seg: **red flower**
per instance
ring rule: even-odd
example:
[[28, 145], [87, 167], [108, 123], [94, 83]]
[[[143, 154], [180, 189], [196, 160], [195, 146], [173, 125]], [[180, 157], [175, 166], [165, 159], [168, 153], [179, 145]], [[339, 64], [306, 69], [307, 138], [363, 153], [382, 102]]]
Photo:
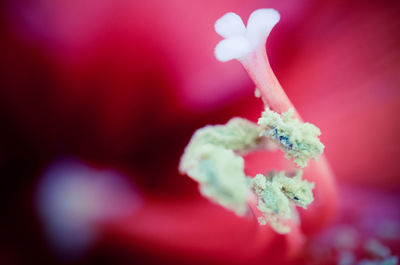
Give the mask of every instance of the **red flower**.
[[[332, 221], [337, 201], [343, 201], [351, 209], [357, 209], [356, 194], [331, 197], [332, 182], [313, 176], [318, 188], [314, 206], [301, 214], [302, 226], [287, 236], [277, 235], [268, 229], [260, 228], [252, 218], [239, 218], [199, 196], [195, 183], [176, 172], [179, 158], [192, 132], [205, 124], [225, 123], [232, 116], [241, 116], [256, 120], [263, 105], [253, 97], [254, 87], [238, 63], [222, 64], [215, 60], [213, 50], [219, 39], [213, 30], [213, 23], [225, 12], [234, 11], [245, 17], [255, 8], [273, 7], [281, 13], [282, 19], [270, 37], [268, 50], [271, 63], [285, 91], [305, 120], [313, 122], [321, 129], [327, 155], [339, 183], [355, 185], [360, 189], [375, 187], [387, 192], [399, 190], [398, 150], [396, 140], [400, 134], [400, 123], [396, 116], [400, 109], [399, 77], [399, 25], [397, 17], [400, 6], [394, 1], [278, 1], [274, 2], [254, 1], [114, 1], [20, 1], [7, 2], [2, 11], [1, 74], [0, 105], [4, 129], [0, 136], [4, 143], [0, 159], [3, 176], [10, 176], [4, 186], [10, 187], [4, 194], [10, 214], [6, 225], [22, 229], [12, 229], [4, 236], [11, 245], [4, 258], [21, 264], [33, 260], [52, 263], [45, 248], [38, 243], [37, 223], [24, 224], [36, 213], [20, 201], [32, 199], [32, 187], [53, 160], [66, 155], [78, 157], [97, 167], [120, 169], [136, 184], [143, 199], [143, 206], [129, 218], [122, 218], [110, 224], [102, 224], [103, 233], [87, 261], [95, 263], [99, 259], [112, 260], [112, 265], [126, 261], [188, 263], [282, 263], [298, 256], [306, 249], [305, 240], [312, 238]], [[253, 173], [265, 167], [265, 154], [254, 154], [247, 157], [246, 171]], [[32, 244], [25, 257], [18, 257], [23, 248], [22, 241]], [[274, 167], [284, 167], [281, 160], [266, 154]], [[22, 213], [15, 213], [14, 208], [23, 208]], [[368, 204], [368, 196], [361, 203]], [[400, 210], [393, 206], [390, 211]]]

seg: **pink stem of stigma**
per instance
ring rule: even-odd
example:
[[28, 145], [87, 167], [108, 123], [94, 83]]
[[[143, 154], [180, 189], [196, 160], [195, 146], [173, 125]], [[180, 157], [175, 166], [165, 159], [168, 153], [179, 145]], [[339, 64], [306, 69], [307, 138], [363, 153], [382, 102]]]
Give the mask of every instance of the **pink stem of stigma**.
[[[285, 112], [289, 110], [293, 105], [281, 86], [270, 66], [264, 46], [262, 46], [241, 60], [244, 67], [255, 84], [261, 95], [261, 97], [265, 104], [275, 111], [279, 113]], [[299, 119], [299, 116], [295, 110], [295, 114]]]
[[[258, 49], [240, 60], [259, 91], [264, 104], [274, 111], [281, 113], [288, 111], [291, 108], [293, 108], [295, 117], [301, 121], [302, 119], [281, 86], [270, 66], [265, 49], [265, 45], [261, 45]], [[337, 200], [336, 186], [334, 180], [334, 175], [325, 156], [321, 155], [317, 161], [310, 161], [309, 165], [305, 170], [305, 177], [316, 183], [315, 196], [319, 203], [313, 203], [307, 211], [307, 219], [321, 220], [320, 224], [322, 226], [335, 215]], [[317, 230], [320, 228], [314, 227], [310, 227], [306, 223], [303, 229], [310, 230]]]

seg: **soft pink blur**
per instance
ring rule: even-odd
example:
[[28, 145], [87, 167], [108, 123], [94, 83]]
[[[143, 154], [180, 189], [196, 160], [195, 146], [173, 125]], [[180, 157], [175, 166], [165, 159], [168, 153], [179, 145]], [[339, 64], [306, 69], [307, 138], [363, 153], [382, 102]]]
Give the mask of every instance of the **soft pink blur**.
[[[4, 225], [7, 229], [1, 249], [0, 259], [11, 264], [53, 264], [61, 261], [47, 246], [42, 220], [31, 202], [42, 175], [55, 159], [72, 156], [100, 169], [111, 168], [123, 172], [140, 191], [144, 206], [128, 218], [121, 218], [116, 222], [104, 221], [102, 238], [96, 241], [81, 262], [91, 264], [102, 262], [111, 264], [163, 262], [178, 263], [274, 263], [281, 264], [299, 256], [334, 218], [334, 203], [343, 202], [340, 212], [348, 216], [351, 211], [373, 201], [390, 213], [399, 211], [398, 198], [391, 194], [400, 190], [399, 148], [396, 140], [400, 135], [400, 121], [397, 116], [400, 110], [400, 23], [398, 17], [400, 6], [396, 1], [337, 1], [287, 0], [282, 1], [240, 0], [189, 1], [77, 0], [66, 1], [38, 0], [12, 0], [1, 4], [0, 120], [3, 129], [0, 133], [0, 167], [5, 183], [4, 199], [7, 203]], [[238, 62], [220, 63], [214, 58], [213, 49], [220, 39], [213, 29], [214, 21], [227, 11], [234, 11], [246, 20], [251, 11], [263, 7], [273, 7], [281, 13], [281, 20], [270, 36], [267, 47], [270, 60], [279, 80], [303, 118], [320, 127], [327, 157], [334, 171], [341, 190], [336, 201], [323, 202], [323, 193], [315, 201], [317, 211], [301, 211], [303, 225], [288, 236], [275, 235], [269, 228], [259, 228], [252, 217], [241, 219], [204, 199], [198, 194], [196, 184], [176, 171], [179, 157], [194, 130], [206, 124], [225, 123], [231, 116], [243, 116], [255, 121], [262, 109], [262, 103], [253, 96], [254, 87]], [[246, 169], [250, 174], [266, 166], [264, 157], [270, 157], [268, 166], [279, 168], [285, 166], [281, 159], [273, 160], [274, 155], [255, 154], [246, 158]], [[337, 218], [343, 222], [363, 231], [355, 220], [362, 214], [350, 220]], [[399, 251], [399, 242], [398, 238], [389, 242], [395, 251]], [[398, 222], [398, 215], [389, 217]]]

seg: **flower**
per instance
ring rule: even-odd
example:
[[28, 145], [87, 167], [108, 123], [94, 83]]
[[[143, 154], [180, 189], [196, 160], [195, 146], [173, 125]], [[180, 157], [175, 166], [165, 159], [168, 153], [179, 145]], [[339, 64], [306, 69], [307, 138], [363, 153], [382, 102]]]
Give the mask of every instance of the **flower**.
[[[77, 156], [98, 167], [115, 168], [125, 172], [142, 192], [146, 207], [131, 217], [103, 227], [103, 233], [86, 261], [94, 263], [99, 260], [116, 264], [127, 260], [184, 263], [259, 263], [267, 261], [273, 264], [302, 253], [305, 240], [322, 230], [332, 218], [335, 200], [329, 200], [321, 192], [315, 200], [329, 206], [301, 212], [302, 228], [285, 237], [258, 228], [251, 219], [240, 219], [198, 196], [195, 184], [177, 173], [178, 160], [188, 139], [195, 129], [204, 125], [226, 122], [230, 117], [240, 115], [254, 121], [262, 108], [253, 95], [254, 88], [238, 64], [221, 64], [213, 58], [213, 50], [219, 39], [211, 29], [215, 20], [230, 9], [244, 16], [256, 8], [267, 6], [263, 1], [137, 1], [87, 1], [8, 1], [2, 8], [2, 68], [1, 115], [3, 124], [1, 164], [6, 190], [3, 195], [7, 202], [4, 239], [8, 244], [3, 259], [16, 263], [40, 262], [54, 264], [45, 246], [35, 212], [28, 203], [32, 198], [32, 192], [44, 170], [56, 158], [65, 154]], [[381, 202], [376, 218], [389, 211], [396, 212], [398, 206], [386, 203], [397, 199], [377, 200], [391, 190], [397, 191], [399, 186], [398, 151], [395, 143], [400, 128], [395, 118], [399, 110], [398, 75], [399, 38], [397, 18], [399, 6], [395, 1], [339, 1], [280, 1], [267, 3], [282, 13], [280, 28], [273, 32], [268, 43], [271, 63], [282, 85], [304, 118], [320, 126], [327, 155], [340, 183], [352, 183], [367, 194], [359, 200], [355, 189], [340, 195], [350, 208], [345, 214], [353, 213], [356, 217], [360, 205]], [[246, 157], [246, 171], [250, 174], [260, 170], [267, 154], [259, 153]], [[268, 161], [286, 167], [285, 163], [272, 155]], [[315, 179], [316, 187], [325, 187], [329, 191], [330, 184]], [[369, 192], [367, 187], [381, 188], [384, 194]], [[392, 253], [396, 251], [396, 240], [391, 240]]]

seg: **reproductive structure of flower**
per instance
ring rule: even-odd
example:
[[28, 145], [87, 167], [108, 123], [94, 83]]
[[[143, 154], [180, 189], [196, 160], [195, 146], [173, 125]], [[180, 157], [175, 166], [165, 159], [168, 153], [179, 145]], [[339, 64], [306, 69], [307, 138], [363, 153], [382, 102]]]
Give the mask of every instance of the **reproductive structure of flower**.
[[[215, 56], [219, 61], [224, 62], [235, 59], [241, 62], [256, 86], [256, 93], [263, 101], [266, 108], [256, 124], [243, 118], [234, 117], [226, 125], [209, 125], [199, 129], [194, 133], [181, 158], [179, 169], [181, 173], [187, 175], [198, 183], [201, 194], [213, 202], [225, 208], [234, 212], [239, 216], [244, 216], [251, 210], [255, 214], [260, 225], [268, 225], [278, 233], [285, 234], [290, 232], [289, 222], [299, 223], [296, 205], [305, 209], [312, 203], [314, 184], [302, 178], [302, 168], [306, 167], [310, 159], [316, 160], [322, 154], [324, 147], [319, 138], [321, 132], [317, 127], [309, 123], [304, 123], [283, 90], [270, 67], [265, 48], [266, 41], [270, 32], [280, 19], [279, 13], [273, 9], [258, 9], [250, 15], [246, 27], [239, 16], [231, 12], [226, 14], [215, 22], [215, 31], [224, 38], [215, 48]], [[255, 176], [246, 176], [244, 169], [244, 160], [242, 156], [257, 149], [264, 149], [268, 150], [272, 143], [284, 153], [286, 158], [292, 160], [299, 168], [293, 172], [278, 171], [261, 172]]]

